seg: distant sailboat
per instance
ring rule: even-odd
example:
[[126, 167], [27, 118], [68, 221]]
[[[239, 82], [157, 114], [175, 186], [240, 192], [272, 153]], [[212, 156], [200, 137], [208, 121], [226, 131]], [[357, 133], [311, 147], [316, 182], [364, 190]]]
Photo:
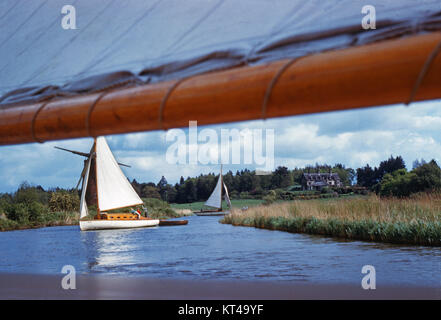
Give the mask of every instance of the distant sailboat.
[[[157, 226], [160, 220], [147, 218], [137, 214], [127, 213], [108, 213], [107, 211], [144, 204], [143, 202], [131, 185], [118, 165], [124, 165], [119, 163], [115, 159], [104, 137], [97, 137], [89, 154], [63, 149], [80, 155], [87, 156], [87, 158], [79, 183], [82, 181], [82, 187], [80, 205], [80, 230], [87, 230], [133, 228]], [[97, 215], [92, 219], [88, 218], [88, 205], [94, 202], [97, 204]]]
[[231, 202], [229, 196], [227, 187], [223, 181], [222, 172], [222, 164], [221, 167], [219, 177], [215, 188], [209, 198], [204, 205], [208, 207], [217, 208], [217, 210], [202, 210], [194, 213], [199, 216], [209, 216], [224, 215], [229, 212], [222, 211], [222, 205], [223, 191], [225, 192], [224, 197], [227, 203], [228, 208], [231, 209]]

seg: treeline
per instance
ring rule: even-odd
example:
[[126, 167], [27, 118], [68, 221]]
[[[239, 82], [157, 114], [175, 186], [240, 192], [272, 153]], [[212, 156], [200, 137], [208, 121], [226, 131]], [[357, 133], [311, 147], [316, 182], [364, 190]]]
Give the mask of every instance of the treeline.
[[73, 224], [76, 223], [79, 207], [79, 198], [76, 190], [68, 190], [56, 188], [46, 191], [40, 186], [33, 186], [24, 181], [14, 193], [6, 193], [0, 194], [0, 230], [5, 230], [14, 229], [22, 227], [37, 227], [49, 225]]
[[428, 164], [424, 159], [413, 161], [413, 170], [407, 171], [404, 160], [399, 156], [395, 158], [391, 156], [388, 160], [382, 161], [378, 167], [373, 168], [368, 165], [362, 168], [357, 169], [357, 181], [358, 185], [365, 187], [374, 192], [382, 196], [387, 196], [406, 197], [412, 194], [422, 192], [429, 192], [441, 189], [441, 169], [438, 165], [435, 160], [431, 160]]
[[[354, 169], [345, 167], [342, 163], [331, 166], [326, 164], [290, 169], [281, 165], [270, 175], [258, 175], [253, 171], [246, 169], [238, 171], [234, 174], [230, 171], [223, 175], [223, 179], [228, 188], [231, 199], [262, 199], [273, 194], [282, 194], [282, 190], [293, 188], [301, 189], [302, 178], [304, 173], [326, 173], [330, 172], [338, 174], [344, 187], [362, 187], [383, 196], [407, 196], [413, 193], [437, 190], [441, 187], [441, 170], [434, 159], [428, 163], [423, 159], [414, 161], [412, 170], [408, 172], [402, 156], [392, 157], [381, 162], [378, 167], [372, 167], [368, 164], [361, 168]], [[132, 185], [141, 197], [161, 199], [170, 203], [190, 203], [198, 201], [206, 201], [215, 187], [218, 175], [211, 173], [194, 177], [181, 177], [179, 183], [169, 184], [164, 176], [157, 184], [152, 182], [146, 183], [140, 183], [135, 180], [132, 181]], [[336, 189], [332, 191], [341, 192]]]
[[[252, 198], [261, 199], [272, 190], [278, 190], [293, 187], [301, 188], [301, 185], [303, 173], [315, 173], [313, 172], [327, 173], [331, 171], [338, 174], [344, 186], [349, 186], [353, 184], [356, 174], [355, 170], [351, 168], [347, 168], [342, 164], [337, 164], [333, 166], [316, 164], [315, 166], [307, 166], [303, 168], [295, 168], [291, 170], [284, 166], [280, 166], [270, 175], [256, 175], [255, 171], [251, 171], [247, 169], [238, 171], [234, 174], [230, 171], [223, 175], [223, 179], [229, 191], [230, 197], [234, 199], [247, 199]], [[169, 184], [164, 176], [161, 179], [157, 184], [151, 182], [147, 183], [140, 183], [135, 180], [132, 181], [132, 185], [141, 197], [161, 199], [170, 203], [188, 203], [207, 200], [214, 188], [217, 182], [218, 175], [212, 173], [195, 177], [181, 177], [179, 182], [174, 185]]]

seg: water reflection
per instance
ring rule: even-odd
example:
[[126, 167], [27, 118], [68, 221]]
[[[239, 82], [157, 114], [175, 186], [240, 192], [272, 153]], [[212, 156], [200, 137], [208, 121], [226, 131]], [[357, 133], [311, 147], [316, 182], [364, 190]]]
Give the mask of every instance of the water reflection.
[[135, 233], [141, 231], [138, 229], [125, 229], [123, 230], [104, 230], [84, 232], [80, 232], [80, 238], [86, 253], [87, 260], [86, 263], [88, 272], [104, 272], [102, 270], [111, 270], [113, 266], [117, 265], [120, 267], [127, 265], [135, 264], [137, 260], [136, 253], [140, 249], [139, 244], [136, 239]]

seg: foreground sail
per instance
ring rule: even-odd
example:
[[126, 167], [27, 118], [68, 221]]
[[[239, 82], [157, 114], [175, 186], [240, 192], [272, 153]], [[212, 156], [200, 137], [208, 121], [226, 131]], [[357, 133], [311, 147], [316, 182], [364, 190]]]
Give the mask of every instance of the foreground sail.
[[[106, 211], [144, 204], [143, 202], [131, 185], [123, 173], [113, 155], [104, 137], [98, 137], [96, 140], [87, 160], [82, 175], [82, 188], [80, 206], [80, 230], [87, 230], [111, 229], [126, 228], [134, 228], [154, 226], [159, 225], [159, 220], [146, 218], [136, 214], [126, 213], [108, 213]], [[87, 198], [88, 190], [90, 194], [96, 195], [97, 211], [97, 215], [92, 219], [88, 218]], [[93, 175], [90, 174], [93, 170]]]
[[219, 178], [215, 188], [209, 198], [209, 199], [203, 204], [208, 207], [217, 208], [217, 210], [202, 210], [198, 212], [193, 212], [199, 216], [203, 216], [224, 215], [229, 212], [222, 212], [222, 201], [223, 189], [225, 192], [224, 197], [227, 203], [229, 209], [231, 209], [231, 204], [228, 193], [227, 187], [223, 181], [222, 172], [222, 166], [221, 166]]

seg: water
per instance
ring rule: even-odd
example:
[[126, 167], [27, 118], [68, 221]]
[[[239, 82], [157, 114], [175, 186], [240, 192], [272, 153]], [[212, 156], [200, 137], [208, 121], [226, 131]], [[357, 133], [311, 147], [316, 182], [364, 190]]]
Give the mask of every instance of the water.
[[386, 284], [415, 285], [441, 287], [441, 249], [416, 246], [403, 246], [353, 241], [339, 241], [328, 238], [243, 227], [235, 227], [218, 223], [219, 217], [188, 217], [189, 224], [185, 226], [162, 227], [126, 230], [110, 230], [81, 232], [77, 226], [67, 227], [56, 227], [0, 233], [0, 272], [44, 274], [60, 274], [63, 265], [72, 265], [82, 274], [131, 275], [163, 278], [248, 280], [297, 281], [315, 283], [353, 283], [360, 284], [362, 277], [361, 270], [363, 265], [372, 265], [376, 268], [377, 285]]

